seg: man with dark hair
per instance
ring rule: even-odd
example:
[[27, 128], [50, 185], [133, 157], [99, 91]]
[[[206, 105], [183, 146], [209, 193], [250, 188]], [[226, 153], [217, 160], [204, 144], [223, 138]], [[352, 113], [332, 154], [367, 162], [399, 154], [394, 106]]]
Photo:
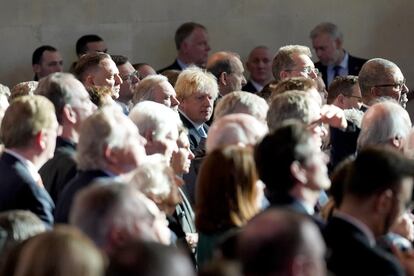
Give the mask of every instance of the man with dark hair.
[[[322, 152], [315, 139], [308, 130], [305, 125], [295, 121], [290, 121], [283, 124], [272, 133], [266, 136], [255, 148], [255, 160], [260, 178], [266, 185], [265, 193], [267, 198], [272, 206], [285, 207], [299, 213], [306, 214], [310, 216], [314, 214], [314, 208], [322, 191], [330, 188], [330, 181], [327, 172], [327, 156]], [[314, 220], [319, 224], [321, 222]]]
[[178, 70], [182, 70], [186, 69], [190, 65], [195, 65], [202, 68], [205, 68], [210, 47], [208, 42], [207, 29], [202, 25], [198, 23], [192, 22], [188, 22], [181, 25], [177, 30], [175, 34], [175, 41], [177, 52], [177, 57], [174, 63], [158, 71], [159, 74], [164, 71], [173, 69]]
[[207, 65], [206, 69], [214, 75], [217, 79], [219, 87], [219, 92], [220, 96], [224, 96], [234, 91], [240, 91], [245, 84], [246, 84], [246, 80], [243, 74], [244, 70], [243, 65], [237, 53], [226, 52], [222, 51], [223, 52], [217, 52], [213, 54], [208, 58]]
[[62, 129], [62, 133], [56, 138], [56, 147], [54, 157], [45, 163], [39, 171], [45, 187], [54, 201], [56, 202], [58, 196], [65, 186], [76, 174], [76, 164], [74, 158], [79, 137], [80, 126], [97, 108], [91, 101], [88, 93], [80, 81], [75, 78], [72, 74], [64, 73], [54, 73], [41, 80], [35, 93], [46, 97], [54, 104], [56, 112], [57, 119]]
[[111, 97], [116, 100], [119, 96], [120, 86], [123, 82], [119, 74], [119, 70], [112, 59], [110, 55], [100, 52], [93, 52], [95, 53], [84, 54], [79, 60], [75, 67], [74, 72], [75, 76], [83, 83], [86, 88], [96, 86], [109, 87], [112, 91]]
[[310, 36], [314, 50], [319, 60], [315, 65], [322, 74], [323, 79], [326, 85], [329, 86], [336, 76], [357, 75], [359, 72], [362, 66], [366, 61], [365, 59], [358, 58], [351, 55], [343, 49], [343, 34], [335, 24], [328, 22], [324, 22], [319, 24], [311, 31]]
[[84, 54], [96, 52], [102, 52], [106, 53], [107, 52], [107, 48], [104, 41], [100, 36], [93, 34], [88, 34], [90, 35], [85, 35], [79, 38], [76, 43], [76, 53], [79, 59], [83, 54]]
[[322, 276], [326, 275], [326, 268], [324, 259], [324, 255], [326, 250], [322, 237], [317, 227], [308, 219], [305, 216], [285, 210], [274, 208], [270, 208], [252, 219], [244, 228], [239, 237], [239, 255], [244, 274], [242, 275], [257, 276], [283, 275], [287, 276], [304, 275]]
[[34, 74], [34, 80], [37, 81], [42, 78], [52, 73], [57, 72], [63, 72], [63, 60], [58, 50], [54, 47], [48, 45], [44, 45], [39, 47], [33, 52], [32, 59], [32, 66]]
[[119, 75], [123, 81], [120, 86], [118, 102], [124, 108], [124, 114], [126, 110], [128, 114], [130, 102], [132, 100], [133, 92], [140, 81], [140, 74], [134, 68], [126, 56], [118, 55], [111, 55], [112, 60], [114, 61], [119, 71]]
[[400, 263], [390, 254], [377, 246], [376, 242], [377, 238], [387, 233], [394, 222], [410, 205], [413, 188], [414, 165], [412, 160], [405, 157], [400, 153], [390, 148], [368, 148], [361, 151], [350, 166], [346, 180], [341, 203], [338, 210], [334, 212], [324, 231], [324, 237], [330, 253], [327, 260], [328, 269], [336, 275], [404, 275], [403, 266], [405, 266], [407, 275], [412, 275], [413, 263], [412, 254], [410, 259], [402, 254], [398, 254]]
[[329, 87], [328, 94], [327, 103], [336, 105], [342, 109], [349, 109], [354, 108], [359, 110], [361, 108], [362, 100], [361, 92], [359, 86], [358, 81], [358, 77], [349, 75], [350, 76], [339, 76], [335, 78]]

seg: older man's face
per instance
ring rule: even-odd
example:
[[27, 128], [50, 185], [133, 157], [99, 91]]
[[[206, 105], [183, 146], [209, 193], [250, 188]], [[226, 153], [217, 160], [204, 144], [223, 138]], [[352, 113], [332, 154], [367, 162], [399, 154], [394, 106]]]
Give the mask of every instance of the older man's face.
[[379, 89], [379, 95], [385, 97], [389, 97], [394, 99], [400, 103], [403, 108], [406, 108], [406, 104], [408, 100], [407, 95], [408, 91], [409, 91], [405, 83], [405, 79], [400, 69], [396, 68], [390, 72], [390, 74], [383, 79], [383, 83], [379, 83], [373, 86]]
[[106, 58], [101, 61], [99, 65], [99, 69], [93, 75], [93, 84], [97, 86], [101, 86], [108, 87], [112, 89], [112, 98], [115, 99], [119, 98], [120, 86], [123, 82], [119, 74], [119, 71], [113, 60], [109, 58]]
[[330, 35], [326, 33], [322, 33], [318, 35], [312, 40], [312, 44], [315, 52], [320, 62], [325, 66], [332, 65], [336, 64], [342, 50], [339, 40], [334, 38]]
[[195, 92], [190, 96], [186, 98], [181, 100], [179, 107], [180, 110], [195, 123], [200, 124], [207, 122], [211, 118], [213, 111], [214, 99], [211, 95], [211, 93], [199, 92]]
[[318, 71], [315, 68], [314, 64], [310, 58], [307, 55], [294, 53], [291, 57], [295, 65], [290, 68], [285, 69], [284, 72], [287, 72], [286, 77], [284, 77], [284, 79], [288, 78], [297, 77], [303, 77], [307, 78], [316, 79]]

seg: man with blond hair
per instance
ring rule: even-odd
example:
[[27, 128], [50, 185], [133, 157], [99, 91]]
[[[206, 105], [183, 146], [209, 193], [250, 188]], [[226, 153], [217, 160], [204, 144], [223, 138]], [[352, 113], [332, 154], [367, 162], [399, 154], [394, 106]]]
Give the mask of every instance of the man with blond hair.
[[316, 79], [319, 71], [315, 67], [311, 59], [312, 56], [309, 48], [305, 46], [299, 45], [289, 45], [281, 47], [277, 52], [273, 60], [272, 66], [272, 70], [275, 80], [282, 80], [287, 78], [296, 77], [304, 77], [314, 79]]
[[53, 214], [54, 204], [44, 187], [38, 172], [39, 168], [49, 159], [53, 157], [58, 129], [58, 125], [53, 104], [43, 96], [22, 96], [12, 102], [6, 112], [1, 125], [1, 139], [4, 144], [5, 148], [0, 158], [0, 170], [2, 191], [0, 194], [0, 211], [19, 209], [27, 210], [31, 211], [35, 214], [50, 228], [53, 224]]
[[133, 105], [135, 105], [143, 101], [151, 101], [159, 103], [171, 108], [176, 111], [178, 108], [179, 102], [177, 98], [176, 92], [165, 76], [161, 75], [150, 75], [141, 81], [133, 91], [132, 101]]
[[216, 78], [210, 73], [206, 72], [199, 68], [195, 67], [190, 67], [182, 72], [179, 76], [175, 87], [178, 99], [180, 101], [179, 110], [180, 117], [183, 122], [184, 126], [188, 128], [191, 150], [194, 151], [199, 145], [201, 140], [207, 138], [208, 127], [206, 122], [212, 117], [214, 101], [217, 97], [219, 92]]

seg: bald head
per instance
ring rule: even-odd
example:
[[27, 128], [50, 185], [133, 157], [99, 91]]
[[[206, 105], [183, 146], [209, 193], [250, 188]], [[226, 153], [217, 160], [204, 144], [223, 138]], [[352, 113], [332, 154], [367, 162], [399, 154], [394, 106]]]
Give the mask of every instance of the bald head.
[[[361, 69], [358, 78], [364, 104], [370, 105], [377, 99], [381, 97], [389, 97], [399, 101], [401, 100], [401, 96], [406, 94], [408, 89], [405, 85], [401, 85], [401, 87], [393, 87], [394, 84], [405, 83], [404, 77], [399, 67], [394, 63], [388, 60], [380, 58], [375, 58], [366, 62]], [[404, 104], [405, 106], [406, 99], [405, 100]]]
[[252, 116], [247, 114], [231, 114], [222, 117], [215, 121], [209, 129], [209, 133], [206, 144], [206, 148], [207, 152], [210, 152], [217, 148], [228, 145], [255, 145], [268, 131], [267, 126]]

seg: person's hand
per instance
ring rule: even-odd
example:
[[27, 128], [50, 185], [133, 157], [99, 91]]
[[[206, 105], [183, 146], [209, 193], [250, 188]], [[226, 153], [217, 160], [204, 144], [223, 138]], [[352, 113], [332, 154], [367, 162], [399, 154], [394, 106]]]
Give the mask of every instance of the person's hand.
[[344, 111], [340, 108], [336, 106], [332, 105], [323, 105], [321, 109], [321, 121], [324, 123], [328, 124], [332, 127], [342, 129], [346, 129], [347, 125], [347, 121], [346, 120]]

